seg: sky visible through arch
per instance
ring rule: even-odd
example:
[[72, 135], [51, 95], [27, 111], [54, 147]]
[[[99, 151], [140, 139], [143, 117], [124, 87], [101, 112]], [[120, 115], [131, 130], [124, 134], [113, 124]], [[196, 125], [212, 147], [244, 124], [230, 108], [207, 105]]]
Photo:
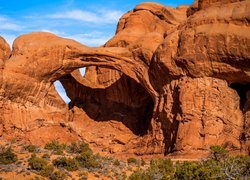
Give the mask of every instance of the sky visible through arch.
[[[132, 9], [138, 4], [147, 1], [135, 0], [96, 0], [94, 1], [78, 0], [5, 0], [0, 0], [0, 36], [4, 37], [11, 46], [15, 38], [22, 34], [26, 34], [35, 31], [50, 32], [59, 36], [73, 39], [88, 46], [99, 46], [103, 44], [113, 36], [115, 32], [117, 23], [119, 19], [123, 14]], [[156, 0], [150, 2], [156, 2], [168, 6], [176, 7], [183, 4], [192, 4], [193, 0]], [[70, 102], [60, 84], [57, 81], [56, 88], [65, 101]]]

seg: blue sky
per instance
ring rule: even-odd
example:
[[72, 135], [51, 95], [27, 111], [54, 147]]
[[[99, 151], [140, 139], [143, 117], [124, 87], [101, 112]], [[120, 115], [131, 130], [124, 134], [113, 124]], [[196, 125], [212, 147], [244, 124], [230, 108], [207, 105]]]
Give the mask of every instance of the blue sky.
[[[0, 36], [4, 37], [9, 43], [11, 46], [14, 39], [20, 35], [36, 31], [51, 32], [59, 36], [73, 39], [82, 43], [88, 46], [98, 46], [103, 44], [114, 35], [117, 23], [119, 19], [123, 14], [132, 9], [138, 4], [146, 1], [136, 0], [92, 0], [94, 1], [78, 0], [7, 0], [0, 0]], [[177, 7], [178, 5], [185, 4], [191, 4], [194, 0], [156, 0], [152, 2], [157, 2], [169, 6]], [[59, 92], [63, 92], [62, 88], [59, 88]], [[61, 85], [57, 83], [57, 88]], [[64, 98], [66, 98], [64, 94]]]

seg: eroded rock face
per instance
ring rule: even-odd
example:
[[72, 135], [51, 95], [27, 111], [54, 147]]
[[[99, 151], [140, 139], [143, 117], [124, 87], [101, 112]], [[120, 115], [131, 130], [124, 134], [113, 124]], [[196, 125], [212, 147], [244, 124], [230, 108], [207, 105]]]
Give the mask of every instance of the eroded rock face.
[[[203, 157], [207, 155], [208, 150], [211, 145], [223, 145], [233, 152], [249, 153], [250, 145], [250, 108], [250, 36], [249, 31], [250, 1], [197, 1], [190, 7], [182, 6], [175, 9], [154, 3], [142, 3], [121, 17], [115, 36], [103, 46], [98, 48], [90, 48], [72, 40], [61, 38], [49, 33], [33, 33], [21, 36], [14, 41], [12, 53], [6, 42], [1, 37], [0, 42], [0, 111], [0, 137], [10, 139], [17, 138], [39, 144], [43, 144], [52, 139], [57, 139], [66, 142], [82, 139], [87, 140], [95, 150], [102, 153], [149, 155], [162, 154], [180, 157]], [[57, 80], [61, 81], [71, 102], [67, 106], [62, 100], [56, 91], [52, 83]], [[80, 67], [87, 67], [86, 74], [82, 77], [79, 71]]]

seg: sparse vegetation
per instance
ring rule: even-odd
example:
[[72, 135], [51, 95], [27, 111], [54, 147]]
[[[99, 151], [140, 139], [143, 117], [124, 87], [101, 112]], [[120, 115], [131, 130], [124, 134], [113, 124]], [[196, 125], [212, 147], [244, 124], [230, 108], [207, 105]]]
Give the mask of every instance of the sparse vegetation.
[[29, 167], [33, 170], [35, 170], [39, 172], [45, 168], [48, 164], [48, 163], [45, 159], [37, 157], [36, 154], [32, 154], [31, 156], [32, 157], [28, 159], [28, 163]]
[[120, 161], [116, 159], [113, 164], [116, 166], [120, 166]]
[[65, 171], [61, 170], [57, 170], [59, 171], [56, 171], [52, 174], [50, 175], [49, 179], [52, 180], [63, 180], [67, 178], [67, 173], [66, 175]]
[[151, 160], [149, 169], [144, 170], [140, 169], [140, 168], [135, 171], [130, 177], [129, 179], [132, 180], [138, 180], [143, 179], [147, 180], [156, 179], [173, 179], [175, 170], [172, 161], [169, 159], [159, 159], [155, 160]]
[[212, 158], [205, 161], [195, 162], [186, 162], [188, 161], [181, 162], [177, 162], [175, 167], [169, 159], [165, 159], [151, 160], [150, 167], [145, 170], [140, 169], [140, 168], [135, 171], [129, 178], [131, 180], [137, 180], [144, 179], [142, 180], [161, 179], [176, 179], [180, 180], [187, 179], [248, 179], [250, 176], [250, 156], [242, 156], [228, 157], [228, 152], [225, 148], [218, 146], [211, 146], [211, 152]]
[[50, 155], [47, 153], [43, 154], [42, 157], [44, 159], [48, 159], [46, 160], [50, 159]]
[[177, 163], [176, 167], [175, 178], [178, 179], [204, 179], [215, 178], [219, 176], [220, 172], [220, 168], [212, 161], [207, 161], [203, 162], [189, 162]]
[[150, 180], [146, 173], [147, 172], [141, 169], [137, 169], [134, 173], [133, 172], [129, 178], [129, 180]]
[[146, 164], [146, 163], [142, 158], [140, 162], [141, 166], [145, 166]]
[[30, 145], [32, 144], [25, 146], [25, 150], [27, 150], [29, 152], [34, 153], [39, 151], [39, 147], [35, 145]]
[[10, 164], [16, 162], [18, 160], [17, 157], [17, 156], [13, 151], [11, 147], [6, 148], [1, 146], [0, 149], [0, 164]]
[[65, 150], [67, 146], [65, 145], [67, 144], [60, 144], [60, 142], [56, 140], [52, 140], [51, 142], [46, 144], [45, 147], [45, 149], [49, 150], [53, 150], [54, 153], [58, 155], [62, 155], [64, 150]]
[[76, 159], [77, 163], [78, 162], [81, 167], [86, 168], [95, 168], [100, 167], [100, 164], [97, 159], [98, 159], [98, 156], [93, 154], [92, 152], [86, 151], [88, 152], [83, 152], [79, 155], [77, 155], [75, 159]]
[[46, 165], [40, 172], [39, 174], [42, 176], [46, 177], [50, 177], [51, 175], [52, 173], [53, 175], [54, 167], [54, 166], [50, 164], [51, 165]]
[[213, 159], [214, 159], [218, 161], [222, 160], [226, 158], [228, 154], [228, 150], [227, 150], [223, 147], [216, 145], [215, 146], [211, 146], [210, 149], [212, 152], [211, 154]]
[[128, 158], [127, 161], [128, 164], [136, 164], [137, 162], [138, 161], [134, 158]]
[[76, 159], [68, 158], [64, 157], [60, 157], [54, 160], [53, 161], [53, 165], [57, 167], [58, 168], [63, 168], [69, 171], [74, 171], [78, 170], [78, 161], [77, 163]]
[[90, 149], [88, 144], [84, 142], [78, 143], [74, 142], [72, 143], [67, 148], [67, 152], [70, 153], [79, 154], [83, 152], [89, 152], [93, 153], [91, 149]]
[[[86, 179], [88, 178], [88, 173], [90, 173], [97, 178], [102, 178], [103, 176], [112, 179], [124, 180], [127, 179], [132, 180], [171, 179], [181, 180], [186, 179], [249, 179], [250, 175], [250, 156], [240, 156], [230, 157], [227, 150], [225, 148], [218, 146], [211, 146], [211, 156], [207, 160], [191, 162], [191, 161], [178, 162], [174, 163], [169, 159], [155, 159], [151, 160], [149, 166], [145, 166], [146, 162], [142, 159], [128, 158], [127, 163], [121, 160], [116, 159], [112, 157], [102, 157], [92, 151], [86, 143], [73, 143], [67, 146], [56, 141], [52, 141], [46, 145], [47, 150], [40, 149], [38, 152], [34, 146], [26, 146], [27, 153], [34, 152], [28, 160], [28, 169], [24, 168], [24, 177], [29, 177], [30, 174], [34, 173], [48, 179], [54, 180], [71, 178]], [[10, 147], [6, 148], [1, 147], [0, 152], [0, 161], [3, 166], [0, 168], [1, 173], [1, 168], [6, 166], [6, 172], [10, 172], [13, 168], [22, 166], [25, 161], [23, 157], [17, 162], [17, 156]], [[64, 151], [64, 155], [50, 154], [58, 150]], [[127, 172], [133, 173], [127, 178]], [[72, 173], [69, 171], [76, 171], [76, 173]], [[10, 166], [6, 165], [12, 163]]]
[[38, 174], [44, 177], [49, 177], [53, 174], [54, 168], [54, 166], [48, 163], [49, 162], [45, 160], [45, 159], [37, 157], [35, 154], [32, 154], [31, 158], [29, 158], [28, 163], [30, 164], [28, 164], [31, 169], [37, 171], [37, 175]]

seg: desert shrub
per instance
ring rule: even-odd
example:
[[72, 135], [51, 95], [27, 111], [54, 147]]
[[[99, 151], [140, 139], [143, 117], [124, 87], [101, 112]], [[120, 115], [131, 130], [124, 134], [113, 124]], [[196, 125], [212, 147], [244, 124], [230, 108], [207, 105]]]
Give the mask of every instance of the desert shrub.
[[120, 173], [118, 173], [118, 176], [117, 174], [115, 178], [118, 180], [127, 180], [128, 179], [126, 173], [124, 172]]
[[128, 179], [131, 180], [152, 180], [150, 178], [146, 173], [146, 172], [141, 169], [137, 169], [136, 171], [132, 173]]
[[28, 159], [28, 166], [32, 169], [38, 171], [40, 171], [45, 168], [48, 164], [48, 163], [45, 159], [37, 157], [34, 153], [33, 155], [32, 153], [31, 158]]
[[129, 179], [134, 180], [138, 180], [142, 179], [144, 180], [159, 179], [173, 179], [174, 175], [175, 169], [171, 160], [169, 159], [158, 159], [156, 160], [151, 160], [150, 165], [150, 166], [148, 169], [144, 170], [139, 169], [133, 173], [132, 174], [129, 178]]
[[237, 156], [233, 157], [228, 157], [225, 161], [221, 163], [222, 171], [225, 179], [245, 179], [249, 178], [250, 180], [250, 156]]
[[6, 148], [2, 147], [1, 146], [0, 153], [0, 164], [10, 164], [16, 162], [18, 160], [17, 156], [13, 151], [11, 148], [11, 147]]
[[151, 160], [150, 165], [151, 166], [147, 169], [147, 173], [146, 173], [150, 178], [151, 179], [159, 179], [157, 178], [163, 179], [167, 179], [171, 178], [174, 174], [174, 167], [172, 161], [169, 159], [159, 159], [155, 160]]
[[199, 174], [199, 178], [202, 179], [207, 179], [211, 178], [215, 179], [221, 177], [223, 177], [221, 169], [221, 163], [216, 161], [214, 159], [210, 159], [205, 161], [199, 162], [199, 169], [197, 171], [199, 172], [196, 174]]
[[39, 147], [35, 145], [27, 145], [26, 147], [25, 145], [25, 150], [27, 150], [27, 151], [32, 153], [37, 152], [39, 151]]
[[72, 143], [68, 146], [67, 147], [67, 152], [77, 154], [79, 154], [83, 152], [91, 152], [92, 154], [92, 151], [87, 143], [83, 142], [79, 143], [72, 142], [74, 143]]
[[75, 157], [75, 160], [78, 162], [81, 167], [86, 168], [96, 168], [100, 167], [100, 165], [99, 160], [98, 162], [99, 156], [97, 155], [93, 155], [92, 150], [91, 152], [87, 151], [88, 152], [83, 152], [79, 155]]
[[87, 180], [88, 174], [86, 171], [81, 171], [78, 173], [79, 179], [80, 180]]
[[136, 164], [137, 162], [138, 161], [134, 158], [128, 158], [127, 161], [128, 164]]
[[50, 159], [50, 155], [46, 153], [42, 155], [42, 158], [45, 159]]
[[197, 178], [197, 176], [196, 172], [199, 167], [199, 165], [195, 162], [188, 162], [186, 161], [182, 163], [177, 163], [176, 166], [176, 170], [175, 175], [176, 179], [193, 179]]
[[58, 168], [64, 168], [69, 171], [74, 171], [78, 170], [78, 161], [77, 163], [76, 159], [74, 159], [63, 157], [59, 157], [61, 158], [58, 158], [54, 160], [53, 161], [53, 165], [57, 167]]
[[28, 159], [28, 166], [33, 170], [37, 171], [39, 175], [46, 177], [48, 177], [53, 173], [54, 169], [53, 165], [47, 163], [49, 162], [44, 159], [39, 157], [37, 157], [34, 153], [33, 155], [32, 153], [31, 158]]
[[141, 166], [145, 166], [146, 164], [146, 163], [142, 158], [140, 162], [141, 164]]
[[176, 179], [214, 179], [223, 178], [223, 174], [221, 170], [221, 163], [212, 159], [210, 160], [199, 162], [189, 162], [177, 163], [176, 166], [176, 170], [175, 175]]
[[205, 161], [195, 162], [188, 162], [186, 161], [181, 163], [177, 162], [175, 167], [169, 159], [165, 159], [151, 160], [150, 167], [145, 170], [138, 169], [128, 178], [131, 180], [136, 180], [167, 179], [172, 179], [183, 180], [187, 179], [193, 180], [220, 179], [250, 179], [250, 156], [237, 156], [233, 157], [227, 157], [220, 161], [214, 158], [213, 159], [209, 159]]
[[206, 161], [198, 162], [191, 162], [177, 163], [176, 166], [175, 178], [178, 179], [242, 179], [246, 179], [250, 177], [250, 160], [249, 156], [237, 156], [235, 157], [229, 157], [223, 160], [224, 161], [219, 161], [214, 159], [210, 159]]
[[49, 179], [52, 180], [62, 180], [67, 179], [67, 175], [63, 170], [59, 170], [55, 172], [49, 176]]
[[116, 159], [113, 163], [113, 165], [118, 166], [120, 166], [120, 161]]
[[210, 147], [211, 153], [212, 158], [218, 161], [220, 161], [226, 158], [228, 154], [228, 150], [227, 150], [223, 147], [215, 145], [216, 146], [212, 146]]
[[43, 168], [39, 173], [41, 176], [48, 177], [52, 174], [54, 170], [54, 166], [50, 164], [51, 165], [47, 165], [43, 167]]
[[64, 144], [60, 144], [60, 142], [56, 140], [52, 140], [52, 141], [48, 143], [45, 145], [45, 149], [49, 150], [53, 150], [54, 153], [60, 155], [64, 154], [63, 153], [63, 149], [64, 150], [66, 149], [66, 145]]

